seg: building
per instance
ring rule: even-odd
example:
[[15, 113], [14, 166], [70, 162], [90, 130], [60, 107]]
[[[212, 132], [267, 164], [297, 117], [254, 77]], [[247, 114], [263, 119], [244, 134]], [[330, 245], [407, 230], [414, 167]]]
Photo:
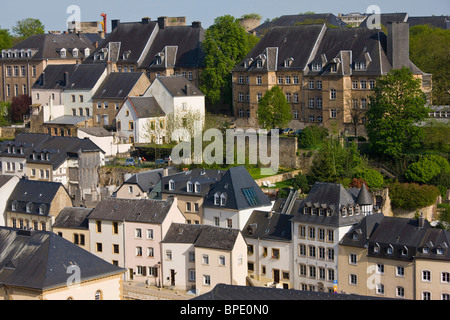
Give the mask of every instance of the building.
[[98, 191], [99, 181], [98, 170], [104, 163], [104, 151], [88, 139], [81, 139], [69, 137], [62, 137], [52, 136], [45, 134], [35, 134], [23, 133], [16, 136], [15, 140], [3, 142], [0, 146], [0, 157], [2, 164], [2, 174], [7, 175], [27, 176], [29, 180], [60, 182], [65, 186], [71, 196], [73, 196], [76, 203], [83, 202], [87, 198], [94, 199]]
[[100, 259], [59, 236], [51, 232], [31, 231], [0, 227], [0, 271], [0, 281], [1, 285], [0, 294], [0, 300], [123, 300], [123, 274], [125, 270], [112, 265]]
[[66, 207], [58, 214], [52, 227], [53, 232], [57, 234], [65, 239], [86, 250], [90, 252], [90, 242], [89, 231], [88, 216], [94, 209], [79, 207]]
[[6, 223], [5, 210], [7, 207], [7, 203], [9, 198], [11, 194], [14, 190], [17, 184], [20, 180], [20, 178], [16, 176], [6, 175], [0, 175], [0, 195], [1, 193], [2, 197], [0, 200], [0, 226], [6, 226]]
[[366, 20], [368, 15], [366, 14], [362, 14], [358, 12], [354, 12], [347, 14], [343, 14], [339, 13], [338, 16], [338, 18], [344, 22], [347, 26], [355, 27], [359, 27], [362, 22]]
[[145, 73], [140, 72], [120, 73], [113, 72], [107, 76], [92, 97], [93, 106], [92, 107], [93, 112], [92, 114], [96, 125], [99, 126], [116, 127], [115, 117], [118, 112], [127, 98], [140, 96], [146, 92], [150, 85], [150, 82]]
[[264, 194], [262, 190], [248, 172], [244, 166], [232, 167], [226, 171], [222, 178], [211, 187], [203, 203], [204, 216], [203, 221], [204, 224], [236, 229], [243, 230], [253, 211], [257, 210], [270, 212], [272, 208], [272, 203], [268, 196]]
[[94, 49], [94, 46], [87, 36], [83, 34], [63, 33], [49, 33], [47, 34], [40, 34], [32, 36], [9, 49], [2, 50], [0, 58], [1, 77], [0, 80], [1, 87], [0, 100], [3, 101], [11, 102], [13, 97], [21, 95], [30, 95], [30, 89], [48, 65], [73, 64], [78, 64], [85, 60], [91, 53]]
[[162, 241], [163, 258], [162, 263], [162, 286], [183, 290], [194, 290], [199, 295], [210, 291], [219, 283], [242, 286], [246, 286], [247, 266], [246, 244], [240, 230], [202, 225], [179, 224], [173, 223]]
[[368, 107], [368, 98], [376, 84], [377, 78], [386, 74], [394, 68], [409, 67], [415, 76], [421, 79], [423, 90], [430, 98], [431, 86], [431, 76], [420, 71], [409, 59], [409, 28], [407, 23], [389, 23], [387, 37], [382, 31], [365, 28], [329, 28], [325, 25], [312, 25], [281, 27], [273, 27], [233, 70], [233, 108], [235, 117], [241, 118], [242, 125], [257, 127], [256, 114], [259, 100], [274, 86], [280, 86], [292, 110], [293, 120], [288, 126], [295, 129], [302, 129], [311, 125], [323, 126], [337, 133], [364, 135], [365, 111]]
[[124, 199], [147, 199], [149, 195], [158, 184], [162, 178], [177, 173], [176, 168], [172, 167], [162, 168], [151, 170], [145, 172], [137, 173], [128, 178], [119, 188], [115, 193], [117, 198]]
[[162, 177], [158, 184], [154, 187], [152, 191], [149, 195], [149, 198], [165, 200], [172, 196], [176, 196], [178, 200], [178, 206], [185, 218], [186, 224], [206, 224], [204, 204], [208, 193], [215, 184], [222, 179], [226, 171], [207, 169], [201, 169], [197, 168], [192, 170], [178, 173]]
[[271, 212], [258, 211], [254, 211], [242, 231], [243, 236], [246, 241], [248, 250], [248, 272], [249, 282], [256, 286], [264, 286], [288, 289], [293, 288], [293, 256], [291, 219], [295, 216]]
[[72, 200], [67, 191], [61, 183], [41, 181], [35, 181], [22, 178], [17, 184], [8, 199], [5, 211], [6, 226], [19, 229], [32, 230], [51, 231], [55, 220], [63, 208], [72, 206]]
[[172, 223], [184, 223], [184, 218], [177, 206], [177, 201], [175, 197], [164, 201], [150, 200], [146, 199], [136, 200], [110, 198], [101, 201], [89, 216], [90, 244], [91, 252], [101, 258], [113, 264], [128, 269], [124, 280], [134, 280], [154, 285], [158, 283], [160, 277], [162, 257], [160, 242], [164, 238]]
[[339, 184], [316, 182], [299, 208], [292, 221], [293, 252], [294, 263], [293, 280], [295, 289], [325, 292], [334, 292], [334, 283], [338, 278], [338, 246], [339, 242], [351, 228], [365, 217], [373, 214], [373, 201], [364, 185], [360, 190], [355, 188], [347, 190]]
[[448, 231], [433, 228], [422, 216], [416, 219], [385, 217], [381, 214], [367, 216], [350, 230], [341, 240], [339, 246], [339, 272], [338, 291], [350, 294], [362, 294], [370, 296], [416, 300], [450, 300], [450, 277], [449, 268], [450, 256], [449, 246], [450, 236]]

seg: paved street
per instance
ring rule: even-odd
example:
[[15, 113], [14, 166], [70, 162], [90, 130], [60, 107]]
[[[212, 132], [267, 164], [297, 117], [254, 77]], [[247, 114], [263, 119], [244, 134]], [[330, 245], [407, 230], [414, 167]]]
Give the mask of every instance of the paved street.
[[127, 300], [189, 300], [195, 297], [194, 295], [188, 295], [185, 291], [181, 291], [166, 289], [160, 289], [154, 286], [150, 286], [140, 282], [125, 281], [123, 285], [124, 287], [124, 299]]

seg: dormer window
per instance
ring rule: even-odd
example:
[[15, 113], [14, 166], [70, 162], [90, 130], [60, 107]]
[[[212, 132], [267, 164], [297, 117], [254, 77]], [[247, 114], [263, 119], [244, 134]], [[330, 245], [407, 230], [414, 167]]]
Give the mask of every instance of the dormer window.
[[444, 249], [442, 248], [437, 248], [437, 254], [439, 255], [443, 255], [444, 253]]
[[221, 195], [220, 200], [220, 204], [221, 206], [225, 206], [226, 204], [227, 199], [227, 195], [225, 193]]
[[330, 66], [330, 69], [331, 73], [336, 73], [337, 71], [337, 65], [336, 63], [332, 63]]
[[67, 51], [64, 47], [62, 50], [61, 48], [60, 54], [61, 58], [66, 58], [67, 54]]
[[312, 65], [312, 71], [322, 71], [322, 63], [320, 62], [313, 62]]
[[219, 193], [216, 193], [214, 196], [214, 205], [218, 206], [219, 204], [220, 206], [220, 197]]
[[46, 161], [50, 161], [50, 154], [47, 153], [46, 156]]
[[88, 48], [86, 48], [85, 47], [84, 52], [85, 57], [91, 56], [90, 55], [90, 49]]
[[373, 250], [374, 253], [379, 253], [380, 251], [380, 247], [378, 243], [374, 245]]
[[422, 249], [422, 253], [427, 254], [429, 254], [429, 248], [425, 247]]
[[347, 209], [348, 208], [344, 207], [342, 209], [342, 216], [345, 217], [347, 216]]
[[193, 184], [190, 180], [187, 184], [187, 191], [189, 192], [193, 192]]
[[31, 213], [32, 207], [32, 203], [27, 203], [26, 206], [26, 211], [27, 213]]
[[388, 255], [392, 255], [393, 253], [393, 249], [392, 245], [388, 245], [390, 246], [387, 248], [386, 247], [386, 252]]
[[294, 60], [292, 57], [287, 59], [284, 61], [284, 67], [291, 67], [292, 63]]
[[39, 206], [39, 213], [40, 215], [44, 215], [45, 213], [45, 205], [43, 204]]
[[33, 153], [32, 156], [33, 160], [36, 160], [37, 158], [36, 153]]
[[355, 62], [355, 70], [366, 70], [366, 62]]
[[12, 153], [12, 148], [13, 147], [9, 146], [7, 148], [7, 153]]
[[73, 48], [72, 54], [74, 58], [77, 58], [79, 55], [79, 51], [76, 47], [74, 50]]
[[17, 201], [13, 201], [11, 206], [11, 210], [14, 211], [18, 210], [17, 209], [17, 204], [18, 202]]
[[263, 66], [263, 61], [262, 60], [258, 60], [257, 63], [257, 68], [262, 68]]
[[304, 207], [304, 212], [305, 216], [306, 214], [310, 214], [310, 208], [308, 207]]
[[196, 182], [195, 185], [195, 193], [200, 193], [201, 191], [201, 184], [198, 182]]
[[175, 182], [172, 180], [170, 180], [169, 183], [169, 191], [171, 191], [175, 190]]

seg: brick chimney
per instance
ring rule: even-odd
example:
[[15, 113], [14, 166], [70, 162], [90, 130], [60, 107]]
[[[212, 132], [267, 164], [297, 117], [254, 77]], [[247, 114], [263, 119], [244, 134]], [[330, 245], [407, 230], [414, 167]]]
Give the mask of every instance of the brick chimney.
[[409, 67], [410, 62], [409, 55], [409, 23], [403, 22], [388, 22], [388, 39], [387, 52], [388, 58], [391, 64], [393, 69], [400, 69], [403, 67]]

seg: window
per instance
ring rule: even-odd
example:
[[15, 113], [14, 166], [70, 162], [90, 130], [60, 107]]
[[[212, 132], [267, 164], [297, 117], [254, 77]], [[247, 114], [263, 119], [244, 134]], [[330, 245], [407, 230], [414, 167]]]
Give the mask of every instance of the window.
[[263, 84], [262, 83], [262, 77], [261, 76], [257, 76], [256, 79], [256, 83], [259, 85]]
[[103, 296], [102, 291], [98, 290], [97, 292], [96, 290], [95, 296], [95, 300], [103, 300]]
[[27, 203], [26, 206], [26, 211], [27, 213], [31, 213], [32, 208], [32, 204], [31, 203]]
[[312, 71], [322, 71], [322, 63], [318, 62], [313, 62], [312, 65]]
[[98, 252], [102, 252], [102, 243], [96, 243], [96, 251]]
[[349, 256], [349, 264], [356, 265], [357, 263], [357, 255], [353, 253], [352, 252]]
[[299, 256], [306, 256], [306, 245], [302, 244], [299, 244], [298, 248], [298, 252]]
[[101, 233], [102, 232], [102, 228], [101, 221], [97, 220], [96, 223], [96, 231], [97, 233]]
[[336, 89], [331, 89], [330, 92], [330, 99], [332, 100], [336, 100]]
[[120, 253], [119, 250], [119, 245], [117, 244], [113, 244], [113, 252], [114, 254], [118, 254]]
[[195, 193], [200, 193], [201, 191], [201, 184], [198, 182], [196, 182], [195, 185]]
[[194, 269], [190, 269], [189, 271], [188, 269], [189, 277], [189, 282], [195, 282], [196, 280], [196, 273]]
[[118, 234], [118, 222], [113, 222], [113, 234]]
[[312, 90], [315, 88], [315, 81], [314, 80], [310, 80], [309, 83], [308, 87], [311, 91]]
[[209, 265], [209, 255], [205, 254], [203, 254], [202, 259], [202, 263], [205, 265]]
[[353, 274], [350, 274], [349, 277], [349, 284], [353, 285], [357, 285], [358, 283], [357, 279], [357, 275]]
[[377, 264], [376, 273], [379, 274], [384, 274], [384, 264]]
[[405, 289], [402, 287], [396, 287], [396, 296], [400, 298], [404, 298], [405, 296]]
[[218, 193], [217, 192], [214, 196], [214, 205], [219, 205], [220, 203], [220, 197]]
[[172, 260], [172, 252], [171, 250], [167, 250], [165, 254], [166, 254], [166, 260]]
[[272, 258], [275, 259], [279, 259], [280, 257], [280, 250], [278, 249], [272, 249]]
[[448, 272], [442, 272], [441, 275], [441, 282], [444, 283], [448, 283], [446, 284], [450, 283], [450, 273]]
[[170, 180], [169, 183], [169, 190], [171, 191], [175, 190], [175, 182], [172, 180]]
[[283, 76], [278, 76], [278, 84], [283, 84]]
[[311, 258], [315, 258], [316, 256], [316, 250], [315, 246], [311, 246], [310, 244], [309, 249], [309, 255], [307, 255]]
[[309, 227], [308, 232], [308, 238], [311, 239], [315, 239], [315, 227]]
[[385, 291], [384, 289], [385, 289], [383, 284], [377, 284], [376, 287], [376, 293], [382, 295], [384, 295]]
[[211, 285], [211, 279], [209, 275], [203, 275], [203, 284], [209, 286]]
[[330, 118], [335, 119], [337, 118], [337, 110], [335, 109], [331, 109], [330, 112]]
[[219, 266], [225, 266], [225, 256], [219, 256]]
[[263, 66], [263, 61], [262, 60], [258, 60], [257, 63], [257, 68], [262, 68]]
[[193, 192], [193, 184], [190, 180], [187, 184], [187, 191], [189, 192]]
[[136, 248], [136, 256], [141, 257], [142, 255], [142, 247], [138, 246]]
[[154, 238], [154, 234], [153, 229], [147, 229], [147, 239], [149, 239], [153, 240]]
[[431, 280], [431, 271], [425, 270], [423, 271], [422, 272], [422, 281], [426, 282], [430, 282]]
[[136, 228], [138, 229], [135, 229], [135, 238], [142, 238], [142, 230], [140, 228]]
[[404, 267], [402, 266], [397, 266], [396, 269], [396, 276], [399, 277], [404, 277], [405, 273], [404, 271]]

